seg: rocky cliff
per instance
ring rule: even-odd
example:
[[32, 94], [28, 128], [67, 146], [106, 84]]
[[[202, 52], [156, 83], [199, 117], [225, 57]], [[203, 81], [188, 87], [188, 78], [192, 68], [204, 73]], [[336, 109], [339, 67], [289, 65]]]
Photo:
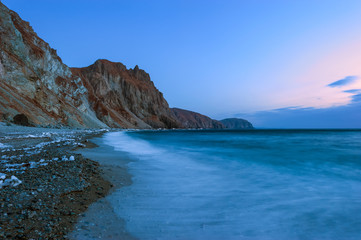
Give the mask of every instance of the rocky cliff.
[[40, 125], [65, 125], [79, 127], [103, 127], [107, 126], [98, 119], [88, 103], [88, 94], [79, 77], [74, 77], [68, 67], [61, 60], [54, 49], [53, 49], [35, 33], [29, 23], [24, 21], [14, 12], [10, 10], [0, 2], [0, 115], [2, 119], [11, 120], [19, 114], [25, 115], [31, 124]]
[[227, 129], [252, 129], [254, 128], [252, 124], [248, 121], [243, 119], [237, 118], [227, 118], [229, 119], [224, 119], [220, 121]]
[[122, 128], [211, 128], [221, 129], [226, 127], [221, 123], [201, 114], [176, 108], [170, 109], [167, 102], [151, 80], [149, 74], [135, 66], [134, 69], [128, 69], [122, 64], [100, 59], [88, 67], [71, 69], [65, 65], [55, 51], [45, 41], [38, 37], [28, 22], [24, 21], [14, 12], [10, 10], [0, 2], [0, 121], [5, 120], [25, 125], [86, 127], [93, 128], [113, 127]]
[[98, 118], [111, 127], [134, 128], [177, 128], [182, 126], [175, 119], [174, 113], [170, 110], [167, 102], [151, 80], [149, 74], [142, 70], [137, 66], [133, 69], [128, 69], [121, 63], [117, 63], [106, 60], [97, 60], [94, 64], [84, 68], [72, 68], [73, 75], [81, 78], [89, 93], [89, 101]]
[[182, 124], [183, 128], [195, 128], [200, 129], [198, 128], [209, 129], [222, 129], [226, 127], [220, 122], [216, 120], [214, 120], [204, 115], [194, 112], [182, 109], [176, 108], [172, 108], [172, 110], [177, 120]]
[[56, 126], [63, 125], [77, 127], [103, 127], [140, 128], [167, 128], [180, 127], [162, 94], [155, 87], [148, 74], [137, 67], [128, 70], [122, 63], [114, 63], [101, 59], [89, 67], [70, 70], [62, 61], [55, 51], [35, 33], [29, 23], [24, 21], [15, 13], [0, 3], [0, 115], [1, 119], [20, 123], [26, 125]]

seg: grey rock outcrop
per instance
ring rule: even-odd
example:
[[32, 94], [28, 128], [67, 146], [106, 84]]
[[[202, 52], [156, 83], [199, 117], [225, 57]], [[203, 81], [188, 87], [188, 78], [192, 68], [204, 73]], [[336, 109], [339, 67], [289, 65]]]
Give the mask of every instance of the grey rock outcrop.
[[0, 2], [0, 115], [4, 119], [12, 121], [14, 116], [20, 114], [24, 114], [32, 124], [45, 126], [46, 125], [66, 125], [76, 127], [107, 127], [96, 116], [94, 112], [90, 107], [88, 103], [87, 89], [84, 87], [80, 78], [73, 76], [70, 70], [62, 61], [54, 49], [53, 49], [35, 33], [29, 23], [24, 21], [14, 12], [10, 10]]
[[236, 118], [227, 118], [229, 119], [224, 119], [220, 121], [227, 129], [252, 129], [254, 128], [252, 124], [248, 121], [244, 119]]

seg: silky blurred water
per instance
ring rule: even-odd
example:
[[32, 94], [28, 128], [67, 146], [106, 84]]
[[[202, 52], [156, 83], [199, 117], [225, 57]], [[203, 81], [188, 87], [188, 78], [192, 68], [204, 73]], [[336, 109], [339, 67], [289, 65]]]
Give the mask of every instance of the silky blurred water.
[[127, 231], [140, 239], [295, 239], [361, 239], [361, 131], [279, 130], [254, 130], [252, 131], [136, 131], [109, 133], [103, 137], [104, 143], [113, 147], [116, 154], [127, 154], [134, 159], [129, 165], [129, 171], [133, 176], [133, 185], [118, 190], [110, 196], [110, 201], [117, 215], [125, 220]]

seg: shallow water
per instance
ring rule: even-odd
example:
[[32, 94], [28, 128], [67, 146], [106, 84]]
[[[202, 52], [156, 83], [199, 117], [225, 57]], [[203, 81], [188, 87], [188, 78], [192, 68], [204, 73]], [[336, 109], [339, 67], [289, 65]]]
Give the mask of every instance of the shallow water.
[[361, 239], [361, 131], [259, 130], [256, 131], [143, 131], [108, 133], [103, 138], [104, 144], [114, 147], [114, 151], [122, 154], [126, 153], [135, 160], [128, 164], [129, 170], [133, 177], [133, 185], [116, 190], [108, 199], [116, 214], [126, 222], [126, 230], [140, 239]]

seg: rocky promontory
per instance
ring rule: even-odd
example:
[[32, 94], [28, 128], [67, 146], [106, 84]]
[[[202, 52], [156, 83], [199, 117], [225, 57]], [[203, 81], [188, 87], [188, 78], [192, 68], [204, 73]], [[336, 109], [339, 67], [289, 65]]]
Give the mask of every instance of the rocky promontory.
[[210, 118], [204, 115], [194, 112], [182, 109], [176, 108], [172, 108], [172, 110], [177, 120], [181, 123], [184, 128], [192, 128], [201, 129], [199, 128], [206, 129], [222, 129], [226, 127], [220, 122], [216, 120]]
[[252, 124], [248, 121], [244, 119], [238, 118], [229, 118], [219, 121], [228, 129], [252, 129], [254, 128]]

